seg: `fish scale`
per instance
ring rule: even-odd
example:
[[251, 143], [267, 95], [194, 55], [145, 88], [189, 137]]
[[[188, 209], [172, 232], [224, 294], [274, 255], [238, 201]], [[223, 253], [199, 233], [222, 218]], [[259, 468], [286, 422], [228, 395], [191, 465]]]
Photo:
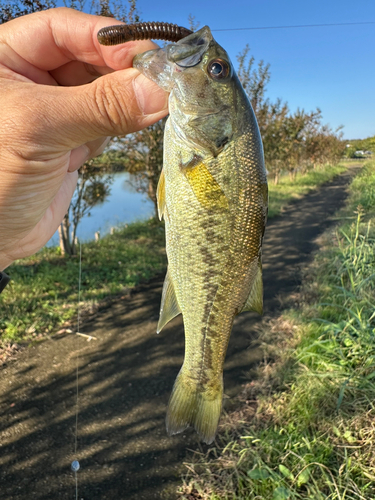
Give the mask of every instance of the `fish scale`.
[[167, 431], [174, 435], [192, 424], [206, 443], [212, 442], [216, 433], [222, 407], [223, 389], [223, 365], [235, 315], [244, 310], [262, 311], [261, 247], [267, 212], [267, 184], [261, 139], [254, 113], [226, 52], [214, 40], [208, 27], [204, 28], [172, 45], [136, 56], [133, 65], [170, 93], [169, 105], [170, 113], [165, 129], [163, 170], [158, 189], [159, 214], [165, 218], [168, 271], [164, 285], [158, 332], [174, 317], [182, 312], [185, 331], [185, 359], [173, 388], [167, 414]]

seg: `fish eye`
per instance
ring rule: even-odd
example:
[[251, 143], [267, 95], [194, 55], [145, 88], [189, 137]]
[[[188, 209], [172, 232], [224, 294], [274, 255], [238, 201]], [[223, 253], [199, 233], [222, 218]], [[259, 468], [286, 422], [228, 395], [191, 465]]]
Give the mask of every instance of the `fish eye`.
[[222, 59], [213, 59], [208, 65], [208, 69], [207, 67], [208, 72], [211, 77], [212, 78], [216, 80], [222, 80], [226, 78], [230, 75], [231, 69], [230, 64], [226, 61]]

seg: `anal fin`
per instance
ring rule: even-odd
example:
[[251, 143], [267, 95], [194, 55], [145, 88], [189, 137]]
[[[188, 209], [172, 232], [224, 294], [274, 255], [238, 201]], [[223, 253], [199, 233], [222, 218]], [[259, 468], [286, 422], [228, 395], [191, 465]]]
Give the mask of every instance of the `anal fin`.
[[157, 328], [157, 333], [159, 333], [165, 325], [175, 317], [182, 312], [179, 306], [172, 281], [169, 274], [169, 271], [167, 271], [163, 287], [159, 321]]
[[263, 291], [262, 268], [261, 259], [259, 258], [257, 265], [255, 277], [250, 292], [246, 301], [243, 307], [240, 312], [249, 311], [253, 311], [258, 312], [261, 316], [263, 313]]

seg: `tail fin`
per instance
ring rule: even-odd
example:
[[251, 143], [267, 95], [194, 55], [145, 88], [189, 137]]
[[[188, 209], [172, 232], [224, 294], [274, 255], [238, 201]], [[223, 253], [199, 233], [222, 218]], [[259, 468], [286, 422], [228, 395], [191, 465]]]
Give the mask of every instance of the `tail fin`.
[[221, 412], [223, 393], [223, 384], [222, 379], [217, 381], [216, 385], [206, 389], [202, 387], [195, 381], [189, 377], [181, 370], [175, 382], [169, 403], [166, 420], [167, 431], [169, 435], [180, 433], [188, 427], [193, 426], [200, 436], [202, 440], [208, 444], [212, 443], [215, 437]]

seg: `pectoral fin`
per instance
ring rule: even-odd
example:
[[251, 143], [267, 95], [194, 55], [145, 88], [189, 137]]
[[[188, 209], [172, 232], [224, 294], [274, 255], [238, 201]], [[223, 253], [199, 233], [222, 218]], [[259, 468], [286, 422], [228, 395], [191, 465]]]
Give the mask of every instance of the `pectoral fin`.
[[194, 155], [193, 159], [187, 164], [182, 165], [181, 167], [195, 195], [202, 206], [207, 209], [228, 209], [229, 207], [228, 201], [223, 191], [218, 183], [210, 172], [199, 156]]
[[169, 270], [167, 272], [163, 287], [160, 314], [159, 320], [157, 328], [157, 333], [159, 333], [166, 324], [175, 317], [182, 312], [179, 306], [172, 281], [169, 274]]
[[255, 278], [249, 295], [241, 311], [239, 312], [249, 311], [253, 311], [258, 312], [261, 316], [263, 313], [263, 290], [262, 271], [262, 267], [261, 260], [259, 259], [256, 270]]
[[158, 209], [159, 219], [162, 220], [165, 210], [166, 206], [165, 191], [165, 180], [164, 171], [162, 170], [159, 180], [157, 188], [157, 197]]

